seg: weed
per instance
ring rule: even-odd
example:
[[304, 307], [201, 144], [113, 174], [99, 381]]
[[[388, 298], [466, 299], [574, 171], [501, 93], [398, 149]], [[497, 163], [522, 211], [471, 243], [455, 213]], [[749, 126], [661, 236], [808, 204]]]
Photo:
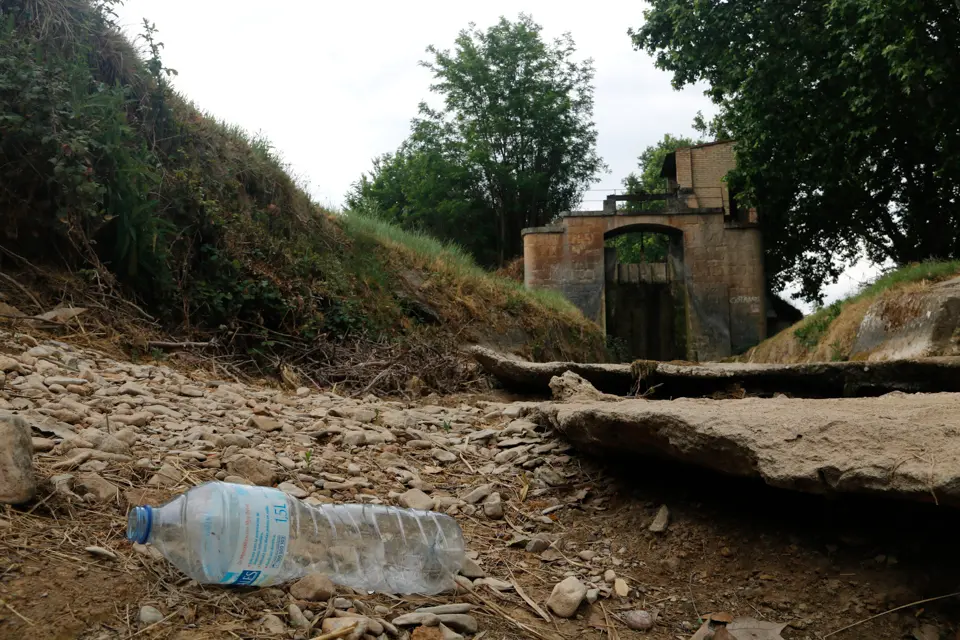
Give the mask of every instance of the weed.
[[819, 344], [820, 340], [826, 333], [831, 323], [839, 316], [846, 301], [838, 301], [825, 308], [821, 309], [802, 321], [798, 327], [794, 329], [794, 334], [798, 341], [804, 348], [813, 350]]

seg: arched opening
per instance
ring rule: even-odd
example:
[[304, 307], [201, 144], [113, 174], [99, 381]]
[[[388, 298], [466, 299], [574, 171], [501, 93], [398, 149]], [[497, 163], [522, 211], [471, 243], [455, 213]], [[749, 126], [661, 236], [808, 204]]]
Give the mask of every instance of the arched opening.
[[683, 233], [675, 228], [653, 224], [634, 224], [608, 231], [604, 237], [605, 284], [604, 288], [606, 333], [613, 352], [622, 362], [639, 359], [666, 360], [684, 359], [686, 355], [686, 311], [684, 287]]

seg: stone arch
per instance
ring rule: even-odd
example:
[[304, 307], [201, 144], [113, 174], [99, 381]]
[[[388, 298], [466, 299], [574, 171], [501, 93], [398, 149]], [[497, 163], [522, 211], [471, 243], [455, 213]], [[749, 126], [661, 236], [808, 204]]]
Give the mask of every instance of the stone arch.
[[[682, 229], [659, 220], [651, 222], [644, 216], [621, 216], [611, 220], [604, 234], [603, 326], [609, 342], [617, 357], [623, 360], [646, 359], [667, 361], [687, 358], [686, 339], [688, 329], [684, 259], [684, 233]], [[667, 237], [667, 253], [662, 261], [654, 260], [640, 263], [622, 262], [617, 248], [610, 241], [623, 236], [653, 232]]]

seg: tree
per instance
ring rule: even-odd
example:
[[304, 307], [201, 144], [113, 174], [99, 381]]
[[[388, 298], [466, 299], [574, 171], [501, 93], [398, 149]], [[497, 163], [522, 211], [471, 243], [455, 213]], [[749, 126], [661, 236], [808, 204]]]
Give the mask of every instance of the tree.
[[960, 5], [938, 0], [725, 0], [652, 0], [643, 27], [629, 32], [636, 47], [655, 55], [657, 66], [673, 72], [674, 87], [706, 81], [709, 95], [721, 110], [711, 125], [737, 139], [738, 168], [728, 180], [750, 203], [757, 203], [763, 225], [768, 270], [775, 288], [797, 278], [807, 299], [818, 299], [821, 284], [838, 276], [845, 263], [864, 253], [877, 262], [888, 258], [898, 263], [960, 256], [960, 110], [953, 108], [953, 93], [960, 84]]
[[[462, 207], [448, 207], [449, 226], [485, 241], [492, 235], [495, 263], [501, 264], [522, 253], [521, 229], [549, 223], [559, 212], [573, 208], [598, 173], [605, 168], [595, 149], [597, 136], [593, 121], [593, 61], [575, 61], [575, 45], [569, 34], [549, 43], [543, 39], [540, 26], [523, 14], [515, 23], [504, 18], [484, 32], [472, 25], [458, 35], [453, 52], [427, 48], [433, 59], [421, 63], [435, 75], [431, 89], [443, 98], [443, 107], [435, 109], [421, 103], [411, 137], [396, 155], [417, 154], [428, 148], [435, 163], [428, 167], [440, 175], [456, 175], [456, 189], [443, 181], [431, 185], [428, 175], [418, 172], [429, 165], [411, 166], [396, 190], [388, 192], [369, 187], [365, 193], [386, 210], [406, 208], [400, 222], [434, 215], [419, 208], [426, 203], [461, 201]], [[382, 159], [369, 176], [364, 176], [347, 198], [354, 201], [366, 184], [377, 185], [386, 166]], [[491, 246], [479, 247], [476, 240], [466, 246], [479, 258]], [[440, 168], [445, 163], [457, 163], [457, 168]], [[448, 230], [439, 235], [453, 240]], [[419, 189], [421, 198], [410, 197]], [[466, 221], [462, 209], [471, 212]]]
[[[660, 175], [666, 157], [678, 149], [698, 144], [703, 141], [681, 136], [677, 137], [666, 133], [663, 139], [645, 149], [638, 158], [639, 172], [631, 172], [622, 182], [628, 194], [655, 193], [665, 193], [667, 189], [667, 180]], [[607, 241], [607, 245], [617, 247], [618, 259], [621, 263], [660, 262], [666, 261], [669, 245], [669, 238], [663, 233], [630, 233], [617, 236]], [[622, 210], [631, 212], [654, 211], [663, 209], [665, 201], [630, 202], [621, 203]]]

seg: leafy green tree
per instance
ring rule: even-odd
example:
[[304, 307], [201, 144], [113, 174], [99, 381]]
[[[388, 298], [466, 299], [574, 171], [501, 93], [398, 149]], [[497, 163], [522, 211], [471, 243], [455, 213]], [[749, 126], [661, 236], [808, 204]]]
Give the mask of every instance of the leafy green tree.
[[[457, 234], [471, 236], [461, 243], [482, 262], [500, 264], [522, 253], [521, 229], [549, 223], [559, 212], [572, 208], [598, 173], [606, 168], [595, 151], [597, 133], [593, 121], [593, 61], [576, 61], [574, 40], [568, 35], [550, 42], [544, 40], [540, 26], [523, 14], [514, 23], [504, 18], [484, 32], [472, 25], [460, 33], [451, 52], [428, 47], [432, 59], [421, 63], [435, 75], [431, 89], [443, 98], [443, 107], [433, 109], [422, 103], [410, 138], [396, 154], [380, 159], [347, 196], [348, 206], [364, 197], [403, 225], [415, 226], [417, 221], [434, 220], [422, 226], [449, 240], [458, 241]], [[433, 213], [424, 208], [444, 203]]]
[[[663, 164], [667, 156], [680, 148], [687, 147], [699, 144], [704, 141], [687, 137], [665, 134], [663, 139], [645, 149], [638, 158], [638, 164], [639, 172], [632, 172], [623, 180], [623, 184], [628, 194], [655, 193], [665, 193], [667, 189], [667, 179], [660, 176]], [[622, 208], [626, 211], [653, 211], [662, 209], [665, 201], [650, 201], [648, 202], [628, 202], [622, 203]]]
[[898, 263], [960, 256], [960, 109], [954, 108], [956, 87], [960, 86], [960, 5], [942, 0], [697, 0], [652, 0], [642, 28], [630, 31], [635, 46], [655, 55], [658, 67], [671, 71], [675, 88], [706, 80], [709, 95], [720, 108], [719, 117], [708, 125], [737, 139], [738, 171], [729, 179], [746, 200], [758, 204], [763, 220], [768, 269], [775, 287], [797, 278], [807, 299], [817, 299], [822, 283], [836, 278], [846, 262], [865, 252], [875, 262], [889, 258]]
[[[663, 164], [667, 156], [680, 148], [699, 144], [703, 141], [687, 137], [665, 134], [663, 139], [645, 149], [638, 158], [639, 172], [631, 172], [622, 182], [628, 194], [642, 194], [665, 193], [667, 189], [667, 179], [660, 176]], [[607, 241], [607, 246], [616, 247], [619, 261], [625, 263], [662, 262], [666, 260], [669, 247], [669, 238], [663, 233], [630, 233], [617, 236]], [[661, 210], [665, 204], [665, 200], [657, 201], [631, 202], [621, 203], [621, 210], [631, 212], [654, 211]]]

